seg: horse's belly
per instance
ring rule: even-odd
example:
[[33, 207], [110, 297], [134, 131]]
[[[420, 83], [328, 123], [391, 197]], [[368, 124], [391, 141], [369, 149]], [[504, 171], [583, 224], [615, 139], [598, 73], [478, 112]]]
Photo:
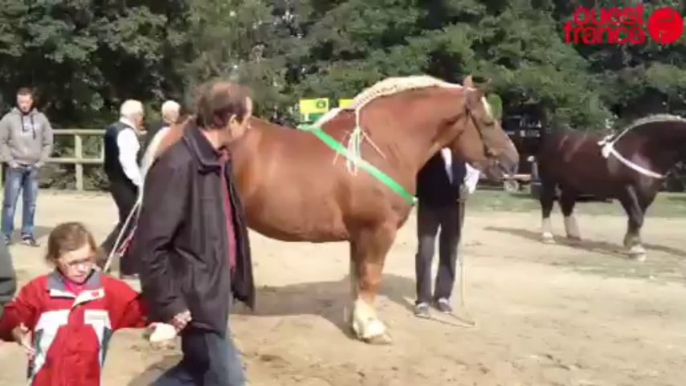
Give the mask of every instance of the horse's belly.
[[348, 234], [337, 206], [331, 199], [309, 200], [310, 195], [303, 194], [298, 197], [291, 197], [285, 191], [284, 194], [274, 197], [257, 194], [252, 199], [248, 198], [244, 203], [248, 227], [267, 237], [279, 240], [287, 241], [330, 242], [348, 240]]
[[558, 158], [558, 162], [549, 170], [550, 176], [558, 183], [564, 187], [583, 193], [594, 194], [604, 194], [613, 189], [614, 183], [607, 168], [606, 160], [599, 155], [591, 154], [579, 154], [575, 156], [567, 158]]

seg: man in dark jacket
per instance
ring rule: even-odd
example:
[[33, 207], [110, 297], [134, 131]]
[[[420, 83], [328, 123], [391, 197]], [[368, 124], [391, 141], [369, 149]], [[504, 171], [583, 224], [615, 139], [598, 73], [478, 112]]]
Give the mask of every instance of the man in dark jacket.
[[159, 379], [154, 385], [171, 385], [240, 386], [245, 384], [245, 378], [238, 352], [232, 342], [228, 327], [229, 306], [234, 298], [254, 307], [254, 289], [248, 232], [243, 220], [243, 210], [231, 174], [227, 147], [247, 130], [252, 112], [252, 100], [242, 88], [229, 83], [217, 82], [201, 88], [195, 120], [187, 125], [180, 140], [163, 152], [148, 171], [137, 228], [131, 247], [131, 254], [140, 259], [140, 275], [143, 294], [148, 302], [152, 319], [174, 325], [181, 336], [183, 360]]
[[[428, 317], [431, 301], [442, 312], [451, 313], [450, 297], [455, 280], [458, 247], [464, 215], [464, 196], [469, 188], [464, 185], [467, 174], [467, 165], [463, 162], [450, 162], [450, 152], [441, 151], [431, 158], [418, 174], [417, 181], [417, 196], [418, 202], [417, 217], [418, 250], [415, 258], [417, 299], [415, 305], [415, 314], [420, 317]], [[436, 238], [440, 227], [439, 246], [439, 263], [434, 292], [432, 297], [431, 270]]]
[[5, 304], [11, 301], [16, 291], [16, 276], [8, 246], [4, 243], [0, 241], [0, 318], [2, 315]]

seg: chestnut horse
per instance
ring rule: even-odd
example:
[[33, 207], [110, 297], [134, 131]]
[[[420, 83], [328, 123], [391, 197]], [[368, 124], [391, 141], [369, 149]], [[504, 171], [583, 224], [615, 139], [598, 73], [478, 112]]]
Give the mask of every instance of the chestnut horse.
[[[372, 343], [390, 343], [390, 337], [383, 322], [377, 317], [374, 302], [380, 288], [385, 258], [396, 236], [396, 232], [406, 221], [413, 206], [416, 174], [429, 158], [444, 147], [450, 147], [456, 157], [470, 163], [494, 180], [515, 172], [519, 156], [513, 144], [492, 115], [482, 89], [474, 85], [469, 76], [461, 86], [426, 76], [410, 76], [383, 80], [358, 95], [349, 107], [329, 113], [316, 124], [326, 136], [342, 148], [347, 144], [351, 152], [346, 155], [337, 154], [333, 147], [311, 132], [282, 127], [253, 117], [250, 130], [232, 146], [232, 169], [245, 210], [248, 227], [269, 238], [294, 242], [350, 242], [350, 274], [354, 304], [351, 327], [359, 339]], [[370, 164], [387, 177], [387, 183], [367, 172], [350, 172], [350, 165], [356, 162]], [[181, 136], [184, 124], [172, 129], [155, 153], [159, 155]], [[400, 190], [391, 188], [393, 180]]]
[[635, 121], [617, 135], [606, 137], [602, 135], [569, 131], [557, 131], [544, 135], [537, 159], [542, 186], [540, 201], [542, 212], [542, 238], [544, 242], [552, 242], [553, 238], [550, 217], [558, 188], [560, 205], [563, 215], [567, 238], [580, 242], [579, 228], [574, 214], [574, 207], [579, 194], [591, 194], [599, 198], [618, 199], [628, 216], [628, 224], [624, 242], [630, 257], [643, 261], [646, 257], [646, 252], [641, 242], [640, 233], [646, 211], [653, 201], [664, 182], [664, 176], [676, 163], [686, 155], [686, 119], [677, 116], [660, 114], [643, 118]]

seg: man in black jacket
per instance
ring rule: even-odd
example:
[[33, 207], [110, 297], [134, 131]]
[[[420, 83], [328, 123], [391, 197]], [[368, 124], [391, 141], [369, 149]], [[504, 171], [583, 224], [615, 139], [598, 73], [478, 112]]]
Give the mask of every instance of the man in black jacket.
[[0, 242], [0, 317], [1, 317], [4, 309], [4, 305], [12, 300], [16, 291], [16, 274], [14, 269], [10, 252], [6, 243]]
[[[445, 154], [441, 151], [431, 158], [418, 174], [417, 181], [417, 196], [418, 202], [417, 217], [418, 250], [415, 258], [417, 299], [415, 305], [415, 314], [420, 317], [428, 317], [431, 301], [442, 312], [451, 313], [450, 297], [455, 280], [458, 247], [464, 215], [463, 201], [466, 188], [464, 184], [468, 166], [463, 162], [446, 162], [445, 157], [449, 157], [450, 153]], [[431, 292], [431, 269], [436, 237], [440, 226], [439, 247], [439, 263], [433, 296]]]
[[159, 379], [154, 385], [173, 385], [240, 386], [245, 384], [245, 378], [238, 352], [232, 342], [228, 326], [229, 307], [235, 297], [252, 308], [254, 304], [254, 289], [248, 232], [243, 220], [243, 210], [231, 174], [227, 147], [247, 131], [252, 110], [252, 100], [244, 89], [229, 83], [218, 82], [203, 86], [197, 104], [197, 116], [186, 127], [180, 140], [164, 151], [154, 163], [147, 174], [136, 233], [133, 238], [131, 253], [140, 259], [140, 274], [143, 294], [148, 303], [153, 320], [174, 324], [182, 339], [183, 360]]

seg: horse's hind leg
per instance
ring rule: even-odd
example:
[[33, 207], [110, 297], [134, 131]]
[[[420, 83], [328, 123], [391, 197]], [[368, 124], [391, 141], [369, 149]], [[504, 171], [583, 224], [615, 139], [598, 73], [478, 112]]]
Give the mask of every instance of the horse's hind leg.
[[640, 231], [644, 221], [645, 210], [653, 200], [651, 199], [645, 200], [645, 202], [641, 203], [633, 187], [631, 186], [626, 189], [626, 194], [622, 195], [619, 199], [628, 216], [627, 231], [624, 240], [624, 245], [627, 249], [630, 257], [639, 261], [644, 261], [647, 257], [646, 251], [642, 244], [640, 236]]
[[541, 182], [541, 190], [539, 200], [542, 211], [542, 224], [541, 233], [542, 241], [546, 243], [550, 243], [554, 242], [552, 227], [550, 216], [555, 202], [556, 184], [543, 180]]
[[576, 194], [569, 190], [563, 190], [560, 199], [560, 205], [564, 218], [564, 222], [567, 238], [574, 241], [580, 241], [581, 239], [578, 225], [576, 217], [574, 213], [574, 209], [576, 201]]
[[361, 231], [357, 233], [351, 243], [351, 281], [354, 306], [351, 321], [351, 326], [357, 337], [366, 342], [376, 344], [387, 344], [392, 342], [384, 323], [378, 318], [374, 304], [381, 285], [383, 268], [386, 256], [395, 238], [396, 232], [395, 226], [389, 224], [378, 227]]

